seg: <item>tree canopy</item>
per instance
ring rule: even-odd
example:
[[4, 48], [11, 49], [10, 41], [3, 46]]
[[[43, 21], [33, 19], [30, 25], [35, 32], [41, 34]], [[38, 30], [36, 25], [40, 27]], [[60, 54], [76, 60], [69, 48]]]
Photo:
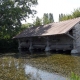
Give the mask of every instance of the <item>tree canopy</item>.
[[19, 29], [20, 31], [21, 21], [24, 20], [30, 16], [28, 15], [33, 15], [37, 12], [31, 8], [35, 5], [37, 5], [37, 0], [0, 0], [0, 38], [10, 38], [11, 37], [17, 33], [18, 33]]
[[66, 14], [66, 15], [61, 13], [60, 15], [59, 13], [59, 21], [61, 21], [71, 19], [75, 18], [80, 17], [80, 8], [77, 9], [76, 9], [70, 14]]
[[44, 13], [43, 16], [43, 18], [40, 18], [37, 16], [33, 23], [33, 26], [37, 26], [35, 27], [42, 25], [44, 25], [54, 22], [53, 14], [51, 13]]
[[42, 19], [41, 19], [38, 17], [36, 17], [36, 19], [33, 23], [33, 25], [37, 27], [41, 25], [42, 25]]
[[54, 22], [53, 14], [51, 13], [47, 14], [49, 13], [44, 13], [43, 18], [43, 23], [44, 25], [50, 23]]
[[[16, 40], [12, 40], [12, 37], [16, 35], [24, 29], [25, 29], [25, 26], [26, 25], [22, 25], [21, 22], [22, 20], [26, 20], [26, 18], [30, 18], [28, 17], [32, 15], [33, 17], [36, 12], [33, 8], [34, 6], [38, 4], [37, 1], [38, 0], [0, 0], [0, 52], [10, 52], [17, 51], [17, 49], [18, 45]], [[31, 25], [29, 24], [27, 25], [26, 26], [27, 26]]]

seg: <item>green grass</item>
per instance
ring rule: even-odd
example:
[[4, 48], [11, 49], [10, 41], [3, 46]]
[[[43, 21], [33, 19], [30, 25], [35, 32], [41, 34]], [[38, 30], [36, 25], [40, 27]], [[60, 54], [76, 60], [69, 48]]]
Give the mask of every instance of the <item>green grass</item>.
[[72, 74], [70, 80], [80, 80], [80, 77], [75, 74], [72, 72]]

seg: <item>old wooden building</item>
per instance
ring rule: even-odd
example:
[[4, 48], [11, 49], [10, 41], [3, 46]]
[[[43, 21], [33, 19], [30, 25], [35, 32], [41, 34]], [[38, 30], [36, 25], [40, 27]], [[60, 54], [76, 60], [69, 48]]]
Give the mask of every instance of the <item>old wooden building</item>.
[[71, 53], [79, 53], [80, 51], [80, 17], [78, 18], [77, 18], [69, 20], [59, 22], [55, 22], [45, 25], [36, 27], [32, 27], [28, 28], [19, 34], [14, 37], [12, 37], [18, 39], [19, 45], [18, 50], [19, 48], [20, 53], [21, 52], [25, 49], [26, 50], [30, 49], [28, 50], [37, 49], [42, 49], [46, 51], [55, 50], [63, 50], [63, 51], [67, 50], [71, 50]]

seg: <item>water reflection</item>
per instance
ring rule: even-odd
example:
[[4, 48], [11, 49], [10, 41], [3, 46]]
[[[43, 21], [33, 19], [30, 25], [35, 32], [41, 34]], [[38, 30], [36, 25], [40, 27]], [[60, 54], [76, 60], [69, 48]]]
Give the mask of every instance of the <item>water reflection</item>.
[[50, 56], [52, 54], [50, 52], [46, 52], [46, 56]]
[[80, 56], [80, 53], [71, 53], [72, 56]]
[[[33, 66], [38, 65], [40, 66], [38, 67], [43, 67], [43, 70], [45, 69], [44, 68], [49, 69], [55, 70], [54, 69], [55, 67], [56, 72], [59, 72], [64, 71], [61, 73], [65, 74], [65, 73], [67, 74], [71, 72], [69, 71], [74, 71], [75, 73], [80, 74], [80, 58], [78, 57], [71, 56], [67, 55], [69, 56], [65, 55], [66, 56], [62, 55], [50, 55], [53, 54], [57, 54], [59, 53], [55, 53], [45, 52], [47, 53], [43, 52], [35, 52], [31, 51], [31, 53], [31, 54], [30, 53], [30, 52], [28, 52], [25, 54], [22, 54], [18, 55], [18, 58], [14, 58], [8, 57], [8, 58], [6, 57], [2, 58], [1, 63], [0, 65], [4, 72], [5, 72], [5, 68], [7, 68], [6, 70], [6, 74], [8, 70], [9, 73], [9, 70], [13, 70], [11, 71], [13, 75], [13, 73], [14, 69], [15, 71], [19, 71], [19, 73], [23, 73], [19, 70], [22, 69], [24, 70], [25, 68], [25, 73], [30, 75], [31, 76], [30, 79], [33, 80], [33, 79], [36, 80], [66, 80], [66, 78], [62, 76], [52, 73], [51, 73], [44, 71], [40, 70], [34, 67], [27, 65], [25, 64], [28, 63], [29, 63], [29, 61], [33, 62], [33, 61], [37, 63]], [[49, 60], [50, 61], [49, 68], [48, 66]], [[80, 54], [73, 54], [77, 56]], [[32, 55], [33, 56], [28, 56], [27, 53], [28, 54], [30, 55]], [[30, 57], [31, 58], [26, 58], [26, 57]], [[46, 55], [48, 56], [50, 57], [46, 57]], [[41, 61], [41, 65], [40, 63]], [[54, 58], [51, 58], [52, 57]], [[43, 66], [44, 65], [46, 66]]]
[[33, 54], [33, 50], [29, 50], [30, 53]]
[[69, 52], [64, 51], [66, 52], [59, 51], [61, 52], [57, 51], [59, 52], [51, 51], [47, 52], [36, 50], [38, 51], [30, 50], [24, 53], [18, 53], [17, 57], [20, 58], [21, 57], [25, 58], [36, 57], [37, 56], [38, 57], [42, 56], [40, 57], [45, 56], [43, 57], [48, 56], [50, 56], [56, 54], [68, 55], [75, 56], [80, 56], [80, 53], [76, 54], [72, 54]]
[[25, 70], [25, 72], [26, 74], [31, 76], [30, 80], [66, 80], [66, 78], [53, 73], [51, 73], [44, 71], [38, 69], [29, 65], [26, 65]]

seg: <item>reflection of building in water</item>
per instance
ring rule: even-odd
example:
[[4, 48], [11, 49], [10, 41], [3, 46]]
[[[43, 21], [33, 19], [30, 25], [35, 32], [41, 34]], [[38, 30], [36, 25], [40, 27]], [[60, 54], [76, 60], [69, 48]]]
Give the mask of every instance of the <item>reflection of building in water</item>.
[[50, 52], [46, 52], [46, 55], [49, 56], [52, 54]]
[[80, 18], [76, 18], [74, 19], [68, 20], [55, 23], [55, 22], [42, 26], [34, 27], [29, 28], [25, 30], [16, 36], [14, 38], [18, 39], [19, 43], [19, 49], [20, 53], [22, 51], [34, 49], [39, 49], [47, 51], [54, 50], [58, 51], [59, 50], [64, 50], [62, 51], [70, 50], [72, 54], [73, 53], [79, 53], [80, 51]]

